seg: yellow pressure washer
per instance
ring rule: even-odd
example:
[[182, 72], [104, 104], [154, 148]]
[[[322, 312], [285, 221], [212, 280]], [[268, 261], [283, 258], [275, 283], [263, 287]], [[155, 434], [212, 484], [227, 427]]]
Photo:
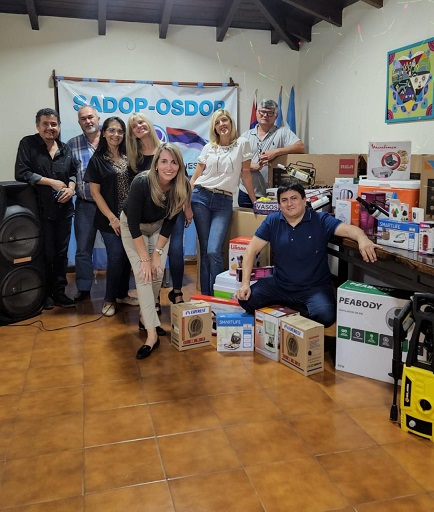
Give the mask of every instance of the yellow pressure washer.
[[[393, 335], [394, 341], [392, 367], [392, 377], [394, 381], [394, 388], [393, 401], [390, 412], [390, 420], [397, 422], [398, 418], [397, 396], [398, 392], [398, 381], [401, 380], [400, 412], [401, 416], [400, 421], [402, 430], [434, 441], [433, 431], [434, 417], [434, 368], [433, 345], [434, 321], [434, 294], [426, 293], [415, 293], [410, 301], [406, 303], [394, 320], [393, 327]], [[413, 326], [413, 331], [409, 342], [406, 363], [402, 362], [403, 345], [409, 332]]]

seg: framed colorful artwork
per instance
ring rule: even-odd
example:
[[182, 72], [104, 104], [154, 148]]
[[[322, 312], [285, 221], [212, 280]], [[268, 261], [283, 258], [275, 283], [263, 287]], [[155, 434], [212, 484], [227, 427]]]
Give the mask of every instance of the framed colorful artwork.
[[434, 37], [393, 51], [388, 52], [386, 107], [385, 119], [386, 123], [426, 120], [434, 117], [433, 108], [434, 90], [432, 72], [434, 68]]

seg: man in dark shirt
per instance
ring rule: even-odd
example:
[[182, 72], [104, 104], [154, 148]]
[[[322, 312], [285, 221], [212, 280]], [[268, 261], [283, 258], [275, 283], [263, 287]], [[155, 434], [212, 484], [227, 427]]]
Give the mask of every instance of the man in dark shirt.
[[36, 115], [36, 124], [37, 134], [24, 137], [20, 142], [15, 165], [15, 180], [28, 183], [33, 186], [38, 200], [42, 233], [44, 245], [46, 289], [47, 293], [45, 309], [52, 309], [54, 305], [64, 307], [71, 307], [75, 305], [74, 301], [65, 295], [67, 264], [67, 253], [71, 231], [71, 226], [74, 209], [71, 199], [75, 193], [76, 179], [78, 163], [73, 156], [70, 148], [59, 140], [60, 126], [59, 114], [54, 109], [45, 108], [38, 111]]
[[[295, 181], [286, 181], [278, 188], [277, 195], [280, 211], [269, 215], [257, 230], [245, 252], [242, 264], [242, 284], [235, 296], [243, 308], [249, 313], [266, 306], [277, 304], [300, 310], [310, 318], [328, 327], [335, 322], [336, 312], [336, 305], [334, 289], [331, 282], [331, 273], [328, 265], [327, 250], [328, 243], [332, 235], [349, 238], [357, 241], [360, 253], [365, 262], [375, 262], [377, 258], [375, 250], [378, 246], [370, 240], [360, 228], [343, 222], [325, 213], [316, 212], [306, 207], [306, 199], [304, 187]], [[255, 254], [259, 253], [269, 242], [274, 254], [274, 271], [272, 276], [262, 278], [250, 287], [250, 279]]]

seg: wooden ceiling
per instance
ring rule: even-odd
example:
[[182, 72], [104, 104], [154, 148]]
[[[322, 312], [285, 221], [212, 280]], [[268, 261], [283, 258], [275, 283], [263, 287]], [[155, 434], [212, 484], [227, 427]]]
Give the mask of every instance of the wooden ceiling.
[[[298, 51], [301, 43], [311, 41], [312, 27], [322, 20], [338, 27], [342, 26], [342, 12], [345, 7], [357, 3], [359, 0], [0, 0], [0, 13], [19, 14], [28, 16], [30, 29], [40, 30], [39, 18], [47, 16], [56, 17], [95, 20], [98, 34], [103, 36], [107, 33], [107, 21], [146, 23], [158, 25], [160, 39], [170, 37], [170, 25], [207, 26], [216, 27], [216, 41], [223, 41], [229, 29], [248, 29], [269, 31], [272, 45], [282, 40], [293, 50]], [[383, 0], [360, 0], [377, 9], [383, 7]]]

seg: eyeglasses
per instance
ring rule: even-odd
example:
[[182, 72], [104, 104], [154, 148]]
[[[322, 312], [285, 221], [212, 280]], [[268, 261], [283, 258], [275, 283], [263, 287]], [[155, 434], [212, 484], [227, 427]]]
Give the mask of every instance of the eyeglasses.
[[122, 129], [118, 129], [118, 130], [114, 128], [109, 128], [108, 127], [107, 132], [113, 135], [115, 134], [121, 136], [125, 135], [124, 134], [124, 131]]
[[274, 111], [258, 110], [257, 109], [258, 114], [264, 117], [272, 117], [276, 114], [275, 113]]

